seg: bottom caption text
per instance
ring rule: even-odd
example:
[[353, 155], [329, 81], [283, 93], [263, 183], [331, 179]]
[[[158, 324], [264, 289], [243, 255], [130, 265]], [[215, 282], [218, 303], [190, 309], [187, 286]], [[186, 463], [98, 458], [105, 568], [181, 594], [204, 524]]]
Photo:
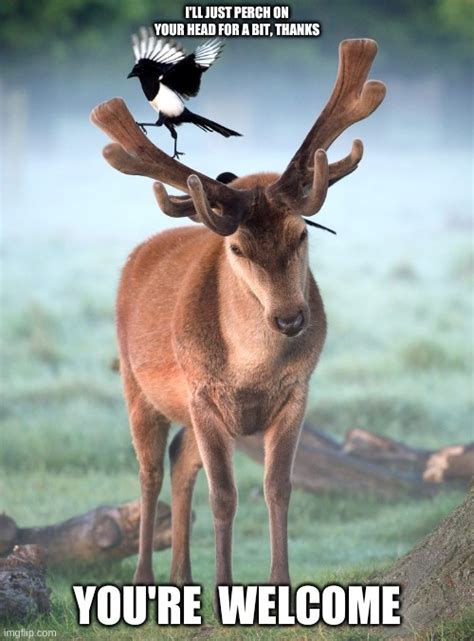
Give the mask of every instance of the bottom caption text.
[[[222, 625], [293, 625], [312, 626], [322, 623], [332, 626], [343, 625], [399, 625], [402, 621], [399, 613], [401, 589], [399, 585], [353, 585], [349, 586], [329, 585], [323, 588], [312, 585], [301, 585], [293, 591], [289, 586], [253, 585], [248, 586], [236, 585], [232, 586], [218, 586], [216, 595], [217, 613]], [[85, 586], [75, 585], [73, 591], [77, 607], [79, 625], [88, 625], [95, 622], [108, 626], [124, 623], [134, 627], [148, 622], [150, 605], [156, 608], [155, 623], [159, 625], [199, 625], [203, 623], [200, 612], [202, 589], [199, 585], [179, 587], [167, 585], [153, 586]]]

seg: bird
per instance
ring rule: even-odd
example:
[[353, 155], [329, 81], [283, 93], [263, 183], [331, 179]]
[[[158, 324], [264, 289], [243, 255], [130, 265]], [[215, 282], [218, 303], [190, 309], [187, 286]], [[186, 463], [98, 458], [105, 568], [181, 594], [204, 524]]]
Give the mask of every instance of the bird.
[[141, 84], [142, 89], [150, 105], [160, 116], [155, 123], [137, 123], [145, 133], [148, 126], [164, 126], [169, 130], [174, 142], [173, 158], [178, 158], [185, 153], [177, 150], [177, 134], [176, 127], [184, 123], [191, 123], [208, 132], [214, 131], [226, 137], [243, 135], [235, 131], [195, 113], [186, 108], [184, 101], [197, 95], [200, 89], [201, 77], [221, 54], [224, 43], [217, 39], [212, 39], [197, 47], [194, 52], [188, 55], [180, 44], [167, 38], [157, 38], [152, 28], [141, 27], [138, 34], [132, 35], [132, 46], [135, 58], [135, 63], [127, 78], [137, 77]]

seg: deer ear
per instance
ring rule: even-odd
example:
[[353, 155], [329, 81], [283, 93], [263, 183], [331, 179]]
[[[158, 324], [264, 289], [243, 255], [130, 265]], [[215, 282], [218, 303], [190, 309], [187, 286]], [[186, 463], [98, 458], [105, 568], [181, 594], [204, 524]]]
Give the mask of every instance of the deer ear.
[[224, 173], [220, 173], [217, 177], [216, 180], [222, 183], [227, 184], [238, 178], [238, 176], [231, 172], [222, 172]]

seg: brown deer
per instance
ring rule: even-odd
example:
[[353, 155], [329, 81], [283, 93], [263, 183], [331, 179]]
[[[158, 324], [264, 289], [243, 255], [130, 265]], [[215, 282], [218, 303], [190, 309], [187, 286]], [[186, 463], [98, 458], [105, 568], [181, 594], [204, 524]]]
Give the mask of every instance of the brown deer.
[[[173, 217], [189, 217], [205, 226], [181, 227], [158, 234], [135, 249], [124, 267], [118, 295], [117, 319], [120, 365], [134, 444], [140, 468], [141, 508], [139, 558], [134, 580], [138, 584], [153, 584], [152, 549], [155, 509], [163, 478], [163, 464], [170, 421], [184, 426], [170, 445], [172, 493], [172, 583], [192, 582], [189, 547], [192, 493], [199, 468], [205, 467], [215, 528], [216, 584], [232, 584], [232, 526], [238, 502], [232, 464], [234, 438], [261, 430], [265, 449], [264, 493], [269, 513], [272, 553], [270, 583], [288, 585], [287, 518], [291, 487], [291, 469], [306, 405], [309, 378], [318, 360], [326, 336], [326, 319], [320, 294], [308, 265], [307, 229], [302, 217], [317, 214], [324, 202], [328, 187], [355, 170], [362, 156], [362, 142], [355, 140], [350, 155], [329, 165], [325, 151], [346, 128], [371, 114], [384, 99], [385, 87], [380, 81], [366, 81], [378, 45], [368, 38], [341, 42], [337, 80], [329, 101], [282, 175], [261, 172], [223, 184], [187, 167], [155, 147], [140, 130], [121, 99], [115, 98], [94, 108], [91, 120], [115, 141], [104, 149], [105, 160], [123, 173], [153, 177], [155, 195], [163, 213]], [[186, 192], [187, 196], [168, 196], [162, 182]]]

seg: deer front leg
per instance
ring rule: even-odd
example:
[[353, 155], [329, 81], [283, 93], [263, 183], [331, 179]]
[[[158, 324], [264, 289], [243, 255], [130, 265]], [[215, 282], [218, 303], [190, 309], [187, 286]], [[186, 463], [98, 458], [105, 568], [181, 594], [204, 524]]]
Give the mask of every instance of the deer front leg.
[[202, 462], [192, 428], [182, 428], [175, 436], [169, 448], [171, 467], [172, 504], [172, 561], [170, 579], [170, 583], [179, 585], [192, 584], [190, 553], [191, 512], [193, 491], [197, 475], [202, 466]]
[[154, 583], [152, 565], [153, 543], [157, 500], [161, 489], [163, 478], [163, 463], [169, 426], [169, 422], [159, 414], [155, 414], [148, 408], [142, 407], [131, 420], [132, 426], [133, 440], [140, 468], [139, 475], [141, 490], [141, 506], [139, 540], [139, 554], [138, 563], [134, 578], [134, 585], [150, 585]]
[[234, 479], [232, 460], [233, 446], [234, 442], [227, 432], [222, 418], [215, 405], [207, 402], [198, 402], [192, 408], [192, 417], [195, 436], [197, 442], [208, 481], [210, 502], [214, 522], [216, 565], [215, 579], [216, 585], [227, 585], [232, 584], [232, 535], [233, 521], [237, 507], [237, 491]]
[[265, 463], [264, 482], [264, 493], [269, 515], [271, 546], [271, 569], [269, 582], [275, 585], [290, 584], [288, 557], [288, 537], [287, 533], [288, 511], [291, 489], [291, 475], [295, 453], [304, 416], [306, 397], [305, 392], [304, 395], [294, 395], [285, 405], [271, 425], [264, 433]]

